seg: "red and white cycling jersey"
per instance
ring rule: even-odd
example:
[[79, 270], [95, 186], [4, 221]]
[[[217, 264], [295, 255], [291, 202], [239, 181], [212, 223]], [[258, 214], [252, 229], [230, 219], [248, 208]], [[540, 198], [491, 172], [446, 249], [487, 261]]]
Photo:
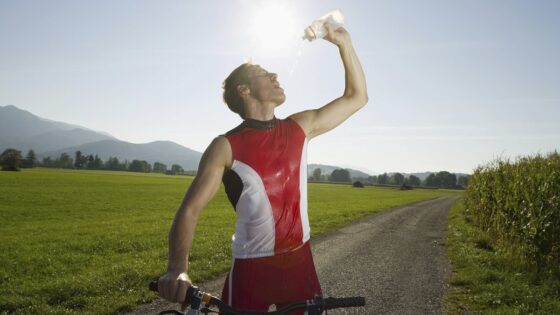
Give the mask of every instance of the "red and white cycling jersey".
[[232, 168], [224, 173], [223, 181], [227, 195], [237, 214], [236, 229], [232, 239], [232, 249], [234, 258], [243, 259], [270, 256], [292, 251], [299, 248], [310, 239], [310, 231], [307, 210], [307, 139], [303, 130], [298, 123], [288, 118], [283, 120], [275, 119], [266, 122], [248, 119], [225, 135], [231, 146], [233, 157]]

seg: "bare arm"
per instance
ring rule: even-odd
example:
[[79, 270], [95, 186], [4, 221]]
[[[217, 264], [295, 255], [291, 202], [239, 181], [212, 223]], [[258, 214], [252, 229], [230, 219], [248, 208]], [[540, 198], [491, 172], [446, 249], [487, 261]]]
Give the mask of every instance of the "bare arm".
[[345, 87], [343, 95], [318, 109], [309, 110], [294, 114], [290, 117], [301, 125], [309, 139], [324, 133], [336, 127], [361, 108], [367, 103], [368, 99], [366, 82], [364, 73], [351, 41], [349, 34], [344, 28], [340, 28], [335, 31], [328, 27], [328, 35], [324, 38], [336, 45], [339, 49], [345, 71]]
[[229, 143], [224, 137], [218, 137], [211, 143], [202, 156], [197, 174], [178, 209], [169, 234], [169, 257], [167, 273], [159, 279], [158, 285], [160, 296], [172, 302], [183, 302], [187, 289], [191, 284], [187, 274], [188, 270], [188, 257], [194, 235], [194, 231], [201, 211], [216, 193], [219, 187], [225, 168], [231, 166], [232, 155]]

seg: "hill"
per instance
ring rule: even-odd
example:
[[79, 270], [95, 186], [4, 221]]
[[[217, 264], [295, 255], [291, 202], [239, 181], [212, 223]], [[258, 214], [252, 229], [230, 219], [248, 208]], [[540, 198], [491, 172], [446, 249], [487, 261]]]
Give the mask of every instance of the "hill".
[[152, 163], [157, 161], [166, 164], [169, 168], [173, 164], [179, 164], [186, 170], [197, 170], [202, 153], [193, 150], [170, 141], [158, 141], [142, 144], [136, 144], [120, 140], [106, 133], [94, 131], [82, 126], [42, 118], [12, 105], [0, 106], [0, 152], [7, 148], [14, 148], [22, 151], [23, 156], [28, 150], [33, 149], [39, 159], [45, 157], [58, 158], [63, 151], [73, 157], [76, 151], [81, 151], [83, 155], [96, 154], [104, 161], [110, 157], [116, 157], [120, 160], [145, 160]]
[[202, 153], [190, 149], [170, 141], [158, 141], [142, 144], [138, 144], [117, 140], [101, 140], [103, 141], [94, 142], [43, 153], [40, 154], [41, 157], [49, 156], [53, 158], [60, 156], [61, 153], [66, 153], [72, 156], [79, 150], [85, 155], [93, 154], [97, 154], [101, 159], [106, 160], [110, 157], [117, 157], [121, 160], [145, 160], [150, 163], [158, 162], [166, 164], [170, 168], [172, 164], [179, 164], [186, 170], [197, 170]]
[[24, 153], [30, 149], [40, 152], [59, 149], [65, 147], [79, 145], [85, 143], [115, 138], [110, 135], [93, 131], [84, 127], [50, 120], [39, 117], [27, 111], [18, 108], [12, 105], [0, 106], [0, 149], [13, 148], [23, 151]]

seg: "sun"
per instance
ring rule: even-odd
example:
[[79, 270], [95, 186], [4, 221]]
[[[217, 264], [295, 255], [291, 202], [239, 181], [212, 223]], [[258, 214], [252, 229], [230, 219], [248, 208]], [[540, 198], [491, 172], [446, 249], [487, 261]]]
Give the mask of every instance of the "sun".
[[253, 38], [259, 49], [270, 51], [279, 51], [287, 49], [298, 39], [298, 31], [296, 25], [296, 18], [295, 13], [286, 3], [276, 2], [264, 2], [254, 10], [253, 23], [251, 28]]

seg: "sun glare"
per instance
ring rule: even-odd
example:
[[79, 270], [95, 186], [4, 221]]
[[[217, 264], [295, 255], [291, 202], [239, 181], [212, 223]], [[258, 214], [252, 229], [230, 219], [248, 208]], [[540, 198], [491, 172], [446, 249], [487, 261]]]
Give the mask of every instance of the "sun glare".
[[276, 3], [266, 2], [254, 11], [254, 19], [252, 28], [254, 39], [259, 49], [270, 51], [279, 51], [291, 48], [290, 47], [298, 37], [296, 26], [295, 12], [288, 7], [285, 3]]

